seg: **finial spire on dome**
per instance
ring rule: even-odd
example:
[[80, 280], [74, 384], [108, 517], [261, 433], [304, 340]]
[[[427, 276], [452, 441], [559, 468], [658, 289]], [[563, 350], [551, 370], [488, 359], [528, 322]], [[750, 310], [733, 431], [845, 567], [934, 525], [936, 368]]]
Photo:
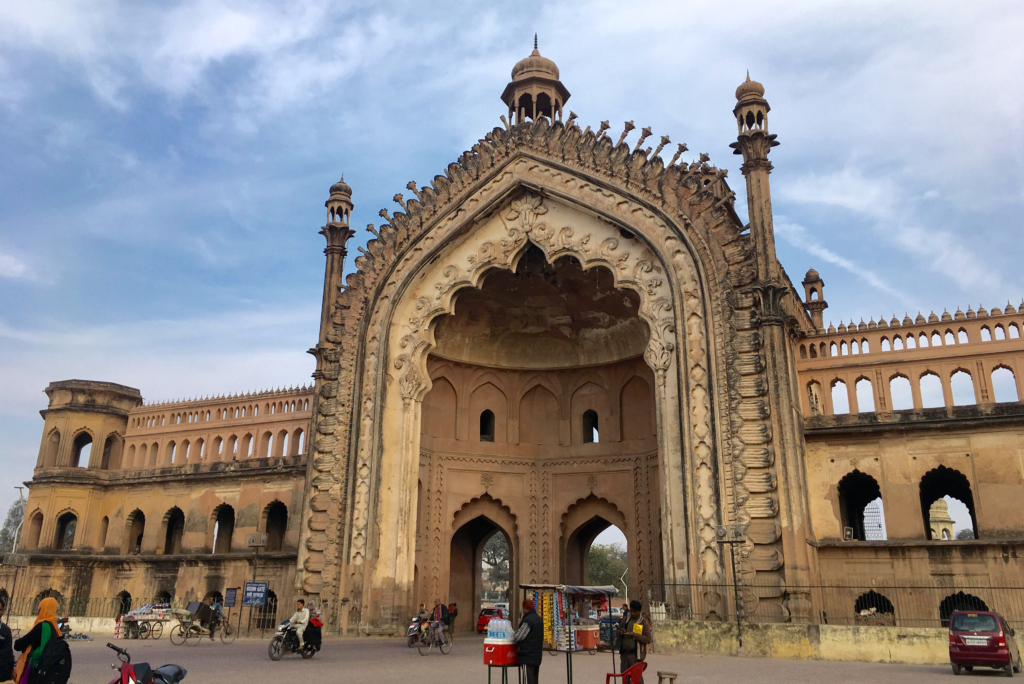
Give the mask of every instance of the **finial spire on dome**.
[[534, 40], [534, 50], [538, 50], [538, 37], [537, 33], [535, 33]]

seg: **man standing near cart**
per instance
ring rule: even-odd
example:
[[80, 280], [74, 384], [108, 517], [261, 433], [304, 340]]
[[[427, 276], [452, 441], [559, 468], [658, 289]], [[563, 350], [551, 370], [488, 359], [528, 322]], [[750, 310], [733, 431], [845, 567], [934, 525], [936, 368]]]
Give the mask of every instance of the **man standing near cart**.
[[[633, 599], [629, 605], [629, 613], [625, 615], [619, 626], [619, 632], [621, 636], [620, 657], [620, 669], [624, 672], [630, 667], [645, 660], [648, 646], [652, 641], [652, 627], [649, 618], [642, 614], [642, 605], [640, 601]], [[642, 675], [639, 684], [643, 684]]]
[[512, 636], [517, 645], [518, 662], [525, 675], [525, 684], [538, 684], [539, 672], [543, 651], [544, 624], [542, 618], [536, 613], [534, 601], [527, 599], [522, 604], [524, 614], [518, 628]]

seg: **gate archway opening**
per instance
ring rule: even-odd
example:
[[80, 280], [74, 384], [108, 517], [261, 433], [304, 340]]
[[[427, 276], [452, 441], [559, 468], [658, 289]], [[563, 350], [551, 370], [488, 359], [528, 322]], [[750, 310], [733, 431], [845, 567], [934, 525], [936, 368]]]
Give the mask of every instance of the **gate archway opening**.
[[[624, 515], [609, 501], [591, 494], [573, 504], [562, 517], [560, 546], [561, 564], [560, 581], [566, 584], [579, 585], [617, 585], [621, 596], [633, 592], [635, 569], [629, 567], [628, 541], [629, 537]], [[602, 544], [597, 550], [593, 547], [598, 537], [614, 526], [626, 540], [625, 544]], [[624, 582], [619, 582], [625, 572]]]
[[[460, 526], [452, 538], [450, 548], [448, 603], [456, 603], [459, 608], [460, 618], [456, 621], [455, 630], [462, 632], [471, 632], [475, 630], [477, 617], [484, 602], [484, 591], [502, 594], [504, 600], [509, 600], [515, 559], [512, 541], [508, 534], [497, 524], [485, 515], [480, 515]], [[508, 551], [505, 575], [508, 579], [503, 582], [499, 577], [501, 573], [484, 563], [484, 548], [495, 536], [501, 539]], [[433, 605], [433, 598], [439, 598], [444, 602], [445, 596], [429, 598], [428, 608]], [[489, 576], [485, 577], [485, 568]]]

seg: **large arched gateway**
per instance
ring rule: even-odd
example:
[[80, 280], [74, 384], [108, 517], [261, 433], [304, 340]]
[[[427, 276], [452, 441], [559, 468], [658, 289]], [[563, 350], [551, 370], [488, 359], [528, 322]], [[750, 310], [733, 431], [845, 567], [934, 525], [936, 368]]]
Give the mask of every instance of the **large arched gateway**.
[[[703, 156], [680, 163], [686, 148], [627, 122], [623, 131], [578, 125], [556, 66], [536, 51], [516, 65], [501, 97], [508, 110], [502, 123], [424, 188], [411, 183], [355, 261], [355, 272], [343, 279], [353, 191], [343, 180], [331, 187], [324, 234], [327, 259], [314, 386], [147, 404], [138, 389], [107, 382], [72, 380], [52, 382], [18, 550], [30, 570], [0, 569], [16, 606], [53, 591], [100, 618], [129, 599], [187, 602], [239, 590], [254, 576], [249, 540], [266, 539], [257, 570], [271, 597], [316, 599], [330, 633], [400, 633], [419, 603], [458, 602], [458, 629], [472, 629], [481, 599], [513, 598], [517, 584], [590, 582], [590, 548], [601, 531], [615, 526], [627, 539], [627, 589], [658, 619], [720, 620], [738, 614], [745, 622], [861, 621], [862, 597], [883, 596], [885, 624], [941, 624], [942, 608], [899, 599], [900, 590], [951, 597], [987, 572], [993, 588], [1019, 581], [1024, 512], [1018, 454], [1023, 435], [1024, 357], [1024, 305], [826, 325], [824, 281], [809, 269], [799, 296], [775, 256], [767, 154], [775, 144], [762, 85], [748, 79], [736, 90], [734, 151], [742, 156], [749, 224], [737, 217], [725, 175]], [[929, 533], [929, 511], [963, 501], [959, 522], [950, 506], [943, 535]], [[973, 384], [975, 406], [962, 405], [967, 395], [951, 390], [954, 375]], [[269, 605], [256, 623], [273, 624], [276, 608]], [[973, 592], [989, 605], [1012, 600]]]
[[[668, 162], [642, 146], [648, 130], [632, 150], [620, 139], [561, 120], [561, 105], [568, 97], [553, 63], [536, 53], [517, 64], [505, 95], [510, 118], [424, 188], [408, 184], [414, 198], [394, 197], [402, 210], [377, 229], [343, 288], [341, 279], [352, 191], [343, 181], [332, 187], [326, 227], [328, 261], [317, 373], [313, 448], [298, 581], [303, 591], [346, 604], [348, 617], [369, 629], [395, 627], [419, 603], [447, 597], [455, 575], [465, 575], [481, 545], [498, 530], [508, 538], [516, 581], [553, 582], [585, 574], [581, 557], [601, 527], [620, 525], [630, 542], [630, 590], [707, 613], [729, 611], [726, 541], [734, 541], [744, 611], [770, 616], [806, 611], [807, 562], [801, 435], [797, 425], [787, 324], [805, 313], [775, 260], [769, 208], [767, 106], [758, 83], [741, 85], [736, 112], [751, 204], [749, 233], [735, 215], [725, 175], [702, 159], [690, 165]], [[545, 113], [515, 105], [539, 100], [542, 93], [560, 105]], [[605, 507], [566, 531], [566, 521], [598, 505]], [[465, 519], [467, 507], [495, 509]]]

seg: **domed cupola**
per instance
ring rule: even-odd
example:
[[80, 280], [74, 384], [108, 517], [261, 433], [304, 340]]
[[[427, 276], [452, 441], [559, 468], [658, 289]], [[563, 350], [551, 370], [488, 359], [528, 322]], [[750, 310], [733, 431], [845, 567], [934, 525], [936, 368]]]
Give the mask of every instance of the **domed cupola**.
[[502, 101], [508, 106], [509, 123], [513, 125], [529, 119], [533, 120], [540, 116], [544, 116], [554, 121], [561, 121], [564, 104], [571, 95], [559, 80], [559, 69], [553, 61], [540, 55], [535, 34], [534, 48], [533, 52], [514, 66], [511, 73], [512, 80], [506, 87], [501, 96]]

